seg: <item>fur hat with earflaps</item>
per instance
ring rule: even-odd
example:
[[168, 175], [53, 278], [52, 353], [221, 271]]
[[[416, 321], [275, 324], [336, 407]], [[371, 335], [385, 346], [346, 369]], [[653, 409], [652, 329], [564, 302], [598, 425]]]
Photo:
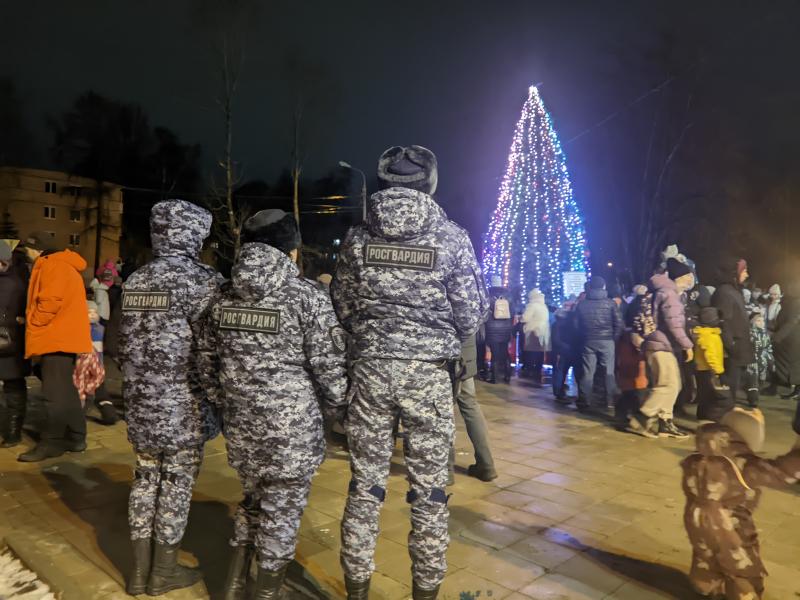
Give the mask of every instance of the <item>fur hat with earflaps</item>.
[[432, 196], [436, 191], [438, 180], [438, 168], [436, 156], [429, 149], [416, 145], [406, 147], [395, 146], [386, 150], [379, 159], [377, 174], [381, 188], [400, 187], [414, 189]]
[[735, 407], [724, 415], [721, 420], [721, 424], [731, 429], [739, 435], [739, 436], [755, 454], [762, 449], [765, 438], [765, 420], [762, 412], [758, 409], [747, 410], [740, 407]]
[[279, 209], [267, 209], [258, 212], [245, 221], [242, 230], [242, 243], [261, 242], [276, 248], [287, 254], [300, 247], [302, 241], [297, 223], [293, 215]]

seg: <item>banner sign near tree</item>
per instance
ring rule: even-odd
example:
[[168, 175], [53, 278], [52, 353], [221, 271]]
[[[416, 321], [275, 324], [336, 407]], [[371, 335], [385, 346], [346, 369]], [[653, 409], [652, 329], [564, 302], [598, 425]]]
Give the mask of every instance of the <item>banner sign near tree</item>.
[[587, 280], [587, 272], [563, 272], [563, 283], [564, 297], [567, 298], [580, 295], [584, 290], [585, 284]]

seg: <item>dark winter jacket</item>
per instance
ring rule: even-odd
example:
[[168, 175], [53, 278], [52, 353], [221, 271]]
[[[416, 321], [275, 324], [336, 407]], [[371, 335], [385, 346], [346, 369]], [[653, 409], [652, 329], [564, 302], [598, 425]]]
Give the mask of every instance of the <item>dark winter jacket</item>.
[[673, 352], [692, 349], [694, 345], [686, 330], [685, 310], [684, 305], [675, 283], [667, 274], [655, 274], [650, 280], [650, 286], [653, 293], [653, 315], [656, 325], [656, 331], [647, 337], [644, 347], [646, 351], [655, 352]]
[[562, 308], [556, 311], [554, 320], [551, 330], [551, 339], [553, 351], [559, 356], [568, 357], [572, 357], [576, 356], [581, 352], [579, 347], [580, 342], [575, 327], [574, 311]]
[[575, 312], [577, 334], [582, 342], [602, 340], [617, 340], [622, 334], [624, 329], [622, 318], [619, 307], [615, 301], [608, 298], [606, 290], [589, 290], [585, 299], [578, 303]]
[[27, 290], [25, 283], [16, 269], [9, 268], [6, 272], [0, 272], [0, 326], [8, 332], [11, 342], [9, 347], [0, 351], [0, 380], [18, 379], [27, 375], [29, 363], [24, 360], [25, 342], [25, 335], [24, 326], [17, 322], [18, 317], [24, 318], [26, 310]]
[[712, 305], [719, 310], [722, 321], [722, 338], [726, 353], [731, 363], [740, 366], [745, 366], [755, 361], [754, 349], [750, 336], [750, 324], [741, 288], [731, 283], [722, 283], [715, 291], [712, 297]]
[[119, 354], [123, 376], [123, 394], [127, 409], [128, 438], [137, 451], [163, 452], [197, 447], [216, 432], [207, 428], [214, 425], [208, 400], [209, 390], [202, 389], [197, 363], [202, 360], [196, 344], [211, 301], [222, 282], [221, 276], [198, 259], [203, 241], [209, 234], [212, 218], [208, 211], [181, 199], [156, 203], [151, 212], [151, 239], [155, 258], [131, 275], [123, 286], [122, 314]]
[[110, 316], [108, 321], [105, 326], [104, 349], [104, 354], [114, 359], [117, 359], [119, 344], [119, 331], [122, 313], [121, 306], [122, 293], [121, 289], [118, 285], [114, 285], [108, 290], [110, 310]]
[[201, 342], [203, 357], [216, 352], [216, 360], [203, 366], [205, 387], [221, 386], [219, 401], [223, 409], [223, 422], [229, 462], [244, 478], [287, 480], [311, 477], [324, 458], [323, 414], [345, 404], [346, 380], [346, 334], [337, 322], [329, 296], [312, 282], [300, 278], [296, 265], [281, 251], [262, 243], [248, 243], [243, 246], [233, 271], [231, 281], [212, 305]]
[[[508, 343], [514, 332], [513, 318], [515, 314], [515, 307], [508, 289], [501, 287], [492, 287], [489, 291], [490, 300], [488, 318], [485, 324], [485, 335], [487, 344], [491, 344]], [[495, 302], [501, 298], [508, 300], [509, 308], [510, 319], [494, 319]]]
[[343, 245], [331, 287], [333, 303], [340, 321], [351, 337], [353, 357], [410, 359], [436, 361], [460, 356], [462, 341], [475, 333], [486, 318], [488, 307], [485, 285], [467, 232], [446, 217], [444, 212], [429, 195], [413, 189], [394, 187], [376, 193], [370, 199], [367, 223], [353, 227]]
[[776, 330], [772, 339], [776, 373], [779, 381], [788, 385], [800, 385], [800, 297], [787, 296], [783, 299], [782, 308], [775, 323]]

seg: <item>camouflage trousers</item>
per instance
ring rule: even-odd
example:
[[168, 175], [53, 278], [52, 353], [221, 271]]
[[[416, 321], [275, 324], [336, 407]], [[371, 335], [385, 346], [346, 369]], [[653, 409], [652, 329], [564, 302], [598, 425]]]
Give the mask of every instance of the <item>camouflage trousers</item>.
[[202, 460], [203, 451], [200, 447], [180, 450], [176, 452], [162, 453], [151, 453], [137, 452], [136, 457], [135, 478], [132, 484], [129, 502], [129, 523], [132, 540], [153, 537], [156, 541], [172, 545], [180, 542], [186, 529], [192, 493]]
[[[727, 600], [761, 600], [765, 588], [764, 577], [748, 577], [743, 573], [738, 573], [734, 570], [725, 570], [719, 563], [717, 553], [705, 547], [694, 547], [690, 576], [690, 580], [694, 588], [704, 596], [725, 598]], [[739, 547], [735, 549], [724, 549], [735, 556], [741, 556], [741, 560], [751, 561], [749, 557], [751, 552], [744, 548]]]
[[356, 582], [370, 578], [374, 570], [374, 553], [379, 530], [379, 517], [386, 489], [394, 443], [393, 428], [398, 416], [405, 432], [404, 453], [410, 487], [406, 500], [411, 504], [411, 529], [408, 540], [413, 579], [421, 589], [433, 589], [443, 581], [447, 566], [445, 556], [449, 542], [446, 486], [448, 477], [448, 458], [454, 435], [453, 394], [448, 372], [440, 365], [428, 362], [384, 359], [358, 360], [351, 368], [351, 378], [356, 391], [349, 407], [345, 428], [348, 436], [352, 477], [342, 524], [341, 562], [345, 575]]
[[285, 480], [242, 479], [244, 498], [238, 505], [234, 518], [234, 533], [231, 542], [231, 546], [255, 545], [260, 567], [270, 571], [277, 571], [294, 559], [298, 531], [302, 515], [307, 502], [311, 484], [311, 477], [299, 479]]

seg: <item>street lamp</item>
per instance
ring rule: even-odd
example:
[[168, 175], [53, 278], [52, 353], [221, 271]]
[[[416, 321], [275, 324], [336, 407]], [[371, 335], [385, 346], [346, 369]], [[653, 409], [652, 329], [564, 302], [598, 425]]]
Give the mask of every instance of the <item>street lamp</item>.
[[352, 170], [357, 172], [361, 175], [362, 179], [362, 187], [361, 191], [362, 199], [362, 220], [366, 222], [367, 214], [367, 198], [366, 181], [366, 177], [365, 173], [361, 170], [352, 166], [348, 162], [344, 161], [339, 161], [339, 165], [344, 168]]

